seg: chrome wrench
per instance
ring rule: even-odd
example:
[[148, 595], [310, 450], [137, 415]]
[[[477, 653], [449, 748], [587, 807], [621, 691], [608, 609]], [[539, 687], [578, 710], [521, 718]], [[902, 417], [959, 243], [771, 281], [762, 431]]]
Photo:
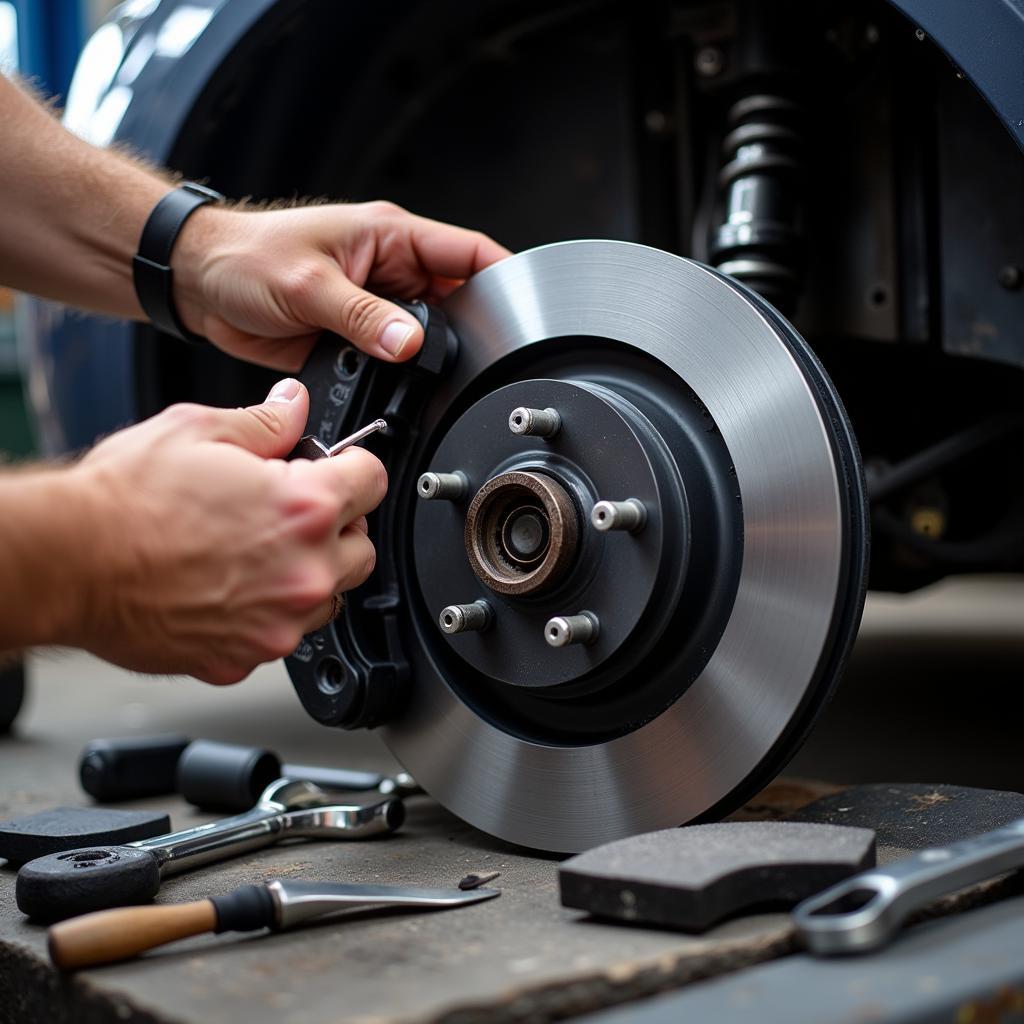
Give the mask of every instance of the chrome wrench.
[[359, 839], [394, 831], [404, 819], [403, 804], [394, 799], [363, 805], [338, 804], [318, 786], [303, 780], [279, 779], [266, 788], [253, 809], [238, 815], [164, 836], [138, 841], [128, 845], [153, 853], [163, 877], [183, 872], [210, 862], [231, 857], [290, 838]]
[[793, 911], [793, 919], [799, 936], [810, 951], [825, 955], [858, 953], [876, 949], [890, 940], [909, 916], [943, 895], [1024, 866], [1024, 822], [1024, 817], [998, 829], [944, 846], [926, 849], [914, 855], [851, 877], [799, 904]]
[[292, 838], [363, 839], [395, 831], [404, 819], [404, 804], [395, 798], [368, 804], [339, 804], [318, 787], [306, 781], [279, 779], [266, 788], [251, 811], [193, 828], [124, 845], [86, 848], [47, 855], [22, 866], [16, 882], [16, 900], [21, 911], [40, 921], [52, 921], [90, 911], [149, 901], [157, 892], [163, 878]]

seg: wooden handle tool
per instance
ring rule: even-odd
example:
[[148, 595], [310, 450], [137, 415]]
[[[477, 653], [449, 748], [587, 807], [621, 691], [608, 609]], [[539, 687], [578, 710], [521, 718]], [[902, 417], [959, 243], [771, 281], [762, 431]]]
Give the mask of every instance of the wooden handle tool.
[[49, 951], [52, 962], [63, 971], [123, 960], [166, 943], [207, 932], [251, 931], [263, 928], [279, 930], [344, 909], [373, 905], [431, 909], [442, 909], [474, 903], [500, 895], [497, 890], [476, 888], [472, 891], [273, 880], [269, 883], [245, 886], [225, 895], [183, 904], [138, 906], [98, 911], [55, 924], [49, 930]]
[[69, 970], [127, 959], [145, 951], [172, 941], [215, 930], [218, 921], [216, 908], [210, 899], [174, 905], [128, 907], [95, 912], [62, 922], [50, 928], [48, 939], [49, 954], [54, 964], [61, 970]]

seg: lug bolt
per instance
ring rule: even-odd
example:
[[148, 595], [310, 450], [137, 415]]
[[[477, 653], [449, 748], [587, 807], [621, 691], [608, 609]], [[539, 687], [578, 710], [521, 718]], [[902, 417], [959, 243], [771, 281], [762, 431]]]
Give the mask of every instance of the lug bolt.
[[593, 613], [584, 611], [577, 615], [569, 616], [557, 616], [550, 619], [545, 627], [545, 640], [551, 647], [561, 647], [573, 644], [591, 644], [597, 639], [599, 632], [599, 620]]
[[485, 629], [490, 625], [493, 618], [493, 612], [488, 602], [481, 599], [469, 604], [461, 605], [451, 605], [444, 608], [439, 615], [439, 625], [443, 632], [450, 635], [470, 631], [480, 631]]
[[420, 497], [427, 500], [438, 500], [459, 501], [467, 495], [469, 486], [467, 476], [459, 470], [452, 473], [440, 473], [426, 472], [420, 476], [417, 486], [417, 492]]
[[561, 427], [561, 418], [554, 408], [538, 409], [519, 407], [512, 411], [509, 418], [509, 429], [516, 435], [529, 435], [549, 438], [557, 434]]
[[647, 517], [646, 508], [639, 500], [630, 498], [624, 501], [613, 501], [603, 500], [596, 503], [591, 512], [591, 522], [595, 529], [602, 531], [620, 530], [636, 533], [643, 529]]

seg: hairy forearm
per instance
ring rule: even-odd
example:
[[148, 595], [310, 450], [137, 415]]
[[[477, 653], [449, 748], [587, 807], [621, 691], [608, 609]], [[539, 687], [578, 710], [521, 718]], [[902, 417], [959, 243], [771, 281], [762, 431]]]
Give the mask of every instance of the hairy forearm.
[[143, 317], [132, 286], [131, 261], [148, 213], [169, 187], [169, 179], [118, 152], [93, 147], [65, 130], [51, 111], [4, 76], [0, 78], [0, 283], [90, 310], [130, 318]]
[[0, 652], [47, 644], [74, 644], [80, 632], [82, 613], [93, 605], [88, 592], [95, 574], [89, 567], [97, 553], [90, 499], [77, 468], [57, 467], [0, 472]]

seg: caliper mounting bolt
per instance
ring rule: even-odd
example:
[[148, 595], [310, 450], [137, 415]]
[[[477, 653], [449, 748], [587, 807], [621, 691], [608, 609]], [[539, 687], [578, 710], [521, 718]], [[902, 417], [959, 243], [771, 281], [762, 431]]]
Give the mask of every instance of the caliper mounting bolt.
[[591, 514], [591, 522], [595, 529], [602, 531], [618, 530], [636, 533], [642, 530], [646, 522], [647, 516], [646, 508], [639, 500], [631, 498], [624, 501], [601, 500], [594, 505]]
[[546, 625], [544, 633], [546, 642], [553, 647], [561, 647], [573, 644], [591, 644], [598, 638], [600, 626], [596, 615], [585, 610], [579, 614], [570, 616], [557, 616], [550, 619]]
[[462, 499], [468, 494], [469, 483], [465, 474], [460, 471], [449, 473], [424, 472], [419, 478], [417, 485], [417, 494], [422, 498], [428, 500], [437, 500], [458, 501]]
[[450, 635], [470, 631], [482, 631], [490, 625], [493, 619], [493, 612], [490, 605], [487, 601], [480, 599], [469, 604], [459, 605], [451, 605], [444, 608], [439, 615], [439, 625], [443, 632]]
[[549, 438], [558, 433], [561, 427], [561, 418], [554, 408], [536, 409], [517, 407], [511, 413], [509, 419], [509, 428], [515, 435], [528, 435]]

